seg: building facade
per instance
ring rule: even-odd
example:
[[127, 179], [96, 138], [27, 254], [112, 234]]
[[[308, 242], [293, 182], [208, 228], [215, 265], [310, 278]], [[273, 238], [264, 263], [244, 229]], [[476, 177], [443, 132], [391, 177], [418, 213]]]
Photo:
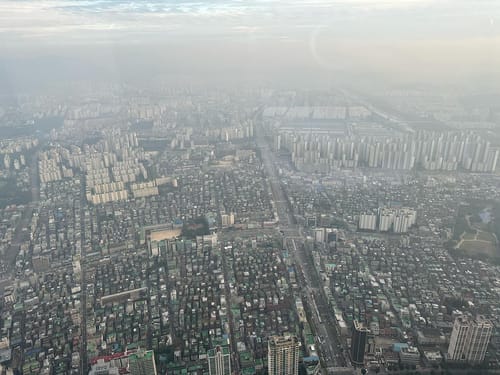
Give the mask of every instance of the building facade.
[[353, 325], [351, 343], [351, 362], [355, 365], [364, 365], [364, 359], [365, 351], [369, 329], [359, 322], [360, 321], [354, 320]]
[[131, 375], [157, 375], [154, 353], [152, 350], [148, 351], [140, 350], [128, 356], [129, 366], [129, 371]]
[[210, 375], [231, 375], [231, 361], [229, 349], [230, 348], [218, 346], [214, 349], [209, 349], [207, 357], [208, 358], [209, 372]]
[[298, 375], [299, 350], [299, 342], [297, 336], [273, 336], [269, 338], [268, 345], [268, 375]]
[[463, 315], [456, 318], [455, 320], [448, 350], [448, 358], [451, 360], [478, 363], [483, 361], [486, 353], [487, 347], [491, 338], [493, 330], [493, 324], [482, 316], [475, 317], [475, 319], [467, 315]]

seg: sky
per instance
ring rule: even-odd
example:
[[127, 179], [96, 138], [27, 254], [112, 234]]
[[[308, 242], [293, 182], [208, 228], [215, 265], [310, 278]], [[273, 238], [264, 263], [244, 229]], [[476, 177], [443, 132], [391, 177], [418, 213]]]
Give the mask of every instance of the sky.
[[496, 0], [237, 0], [193, 1], [186, 0], [144, 1], [103, 0], [0, 0], [0, 83], [8, 83], [10, 88], [45, 80], [102, 77], [115, 80], [146, 79], [158, 76], [192, 80], [203, 79], [226, 80], [241, 79], [269, 81], [278, 80], [323, 80], [327, 77], [345, 76], [403, 82], [417, 82], [494, 81], [500, 77], [500, 1]]

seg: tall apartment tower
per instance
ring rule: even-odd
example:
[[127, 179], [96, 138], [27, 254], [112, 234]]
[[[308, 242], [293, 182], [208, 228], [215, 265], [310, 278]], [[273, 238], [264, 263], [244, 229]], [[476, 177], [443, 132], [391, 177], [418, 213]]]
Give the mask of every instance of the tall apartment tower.
[[268, 345], [268, 375], [298, 375], [299, 349], [299, 339], [295, 336], [273, 336], [269, 338]]
[[365, 351], [369, 329], [357, 320], [354, 320], [353, 325], [351, 343], [351, 362], [355, 365], [364, 365], [364, 359]]
[[216, 346], [216, 349], [209, 349], [207, 357], [208, 357], [209, 373], [211, 375], [231, 375], [231, 362], [229, 348], [227, 347]]
[[475, 319], [468, 315], [463, 315], [456, 318], [455, 320], [448, 350], [448, 357], [450, 360], [463, 361], [478, 363], [483, 361], [485, 356], [486, 350], [492, 335], [493, 327], [492, 323], [483, 316], [477, 316]]
[[128, 356], [129, 365], [128, 368], [131, 375], [157, 375], [154, 353], [152, 350], [147, 351], [143, 350], [138, 350], [138, 351], [129, 355]]

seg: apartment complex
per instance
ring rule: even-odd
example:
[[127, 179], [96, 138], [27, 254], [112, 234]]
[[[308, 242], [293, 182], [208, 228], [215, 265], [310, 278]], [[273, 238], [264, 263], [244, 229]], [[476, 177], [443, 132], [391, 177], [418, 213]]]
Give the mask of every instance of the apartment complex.
[[448, 350], [448, 357], [452, 360], [472, 362], [478, 363], [483, 361], [486, 353], [487, 347], [492, 336], [493, 326], [491, 322], [482, 316], [475, 317], [475, 319], [468, 315], [463, 315], [456, 318], [455, 320]]
[[268, 347], [268, 375], [298, 375], [299, 348], [299, 342], [297, 336], [273, 336], [269, 338]]

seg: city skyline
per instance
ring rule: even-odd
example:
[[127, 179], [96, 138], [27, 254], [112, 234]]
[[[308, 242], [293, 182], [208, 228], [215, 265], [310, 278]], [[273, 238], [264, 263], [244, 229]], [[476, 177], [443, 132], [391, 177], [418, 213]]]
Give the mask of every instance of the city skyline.
[[495, 374], [500, 372], [500, 48], [500, 2], [489, 0], [0, 0], [0, 375], [230, 375]]

